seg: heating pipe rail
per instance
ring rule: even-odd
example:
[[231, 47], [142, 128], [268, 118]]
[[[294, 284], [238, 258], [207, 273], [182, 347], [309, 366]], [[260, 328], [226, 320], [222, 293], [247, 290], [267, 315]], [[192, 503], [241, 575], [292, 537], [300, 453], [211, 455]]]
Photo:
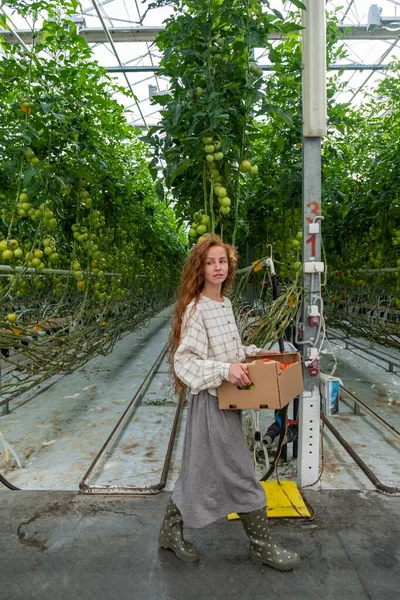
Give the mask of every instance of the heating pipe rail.
[[168, 342], [159, 355], [146, 377], [128, 406], [122, 415], [78, 486], [83, 493], [90, 494], [119, 495], [150, 495], [158, 493], [165, 487], [177, 430], [181, 411], [183, 404], [183, 400], [179, 400], [177, 406], [166, 455], [160, 480], [157, 484], [141, 486], [120, 485], [116, 486], [112, 485], [90, 485], [88, 482], [109, 448], [116, 439], [138, 405], [143, 397], [161, 364], [164, 358], [168, 348]]
[[336, 438], [350, 455], [379, 492], [385, 495], [394, 496], [400, 496], [400, 487], [392, 487], [382, 484], [376, 476], [350, 445], [337, 430], [327, 418], [326, 416], [321, 413], [321, 418]]
[[387, 358], [381, 354], [376, 353], [371, 351], [374, 347], [372, 342], [370, 349], [367, 347], [352, 341], [348, 338], [340, 336], [332, 332], [328, 332], [330, 341], [336, 339], [343, 341], [345, 344], [345, 349], [349, 349], [349, 346], [353, 346], [359, 350], [366, 352], [371, 356], [389, 364], [388, 372], [395, 373], [394, 369], [400, 369], [400, 361], [399, 361], [392, 357], [389, 358], [389, 354]]
[[400, 432], [389, 424], [363, 402], [357, 398], [354, 394], [342, 386], [341, 386], [340, 390], [342, 390], [351, 397], [355, 404], [357, 404], [363, 408], [368, 414], [376, 420], [392, 434], [400, 440]]

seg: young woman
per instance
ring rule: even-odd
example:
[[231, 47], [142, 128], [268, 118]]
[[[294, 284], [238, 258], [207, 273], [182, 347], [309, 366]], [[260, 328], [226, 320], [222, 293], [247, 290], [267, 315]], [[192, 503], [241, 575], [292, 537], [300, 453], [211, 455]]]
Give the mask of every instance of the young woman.
[[225, 379], [236, 386], [249, 386], [248, 369], [243, 362], [245, 357], [268, 353], [253, 346], [244, 347], [241, 343], [230, 300], [222, 295], [233, 283], [237, 262], [234, 247], [223, 243], [218, 236], [211, 235], [195, 245], [184, 267], [170, 340], [170, 357], [176, 392], [182, 396], [188, 387], [190, 392], [181, 471], [166, 510], [158, 541], [161, 546], [173, 550], [178, 557], [191, 563], [200, 560], [197, 549], [183, 538], [183, 524], [195, 528], [203, 527], [233, 512], [238, 512], [250, 542], [250, 556], [253, 562], [265, 564], [282, 571], [293, 569], [299, 562], [298, 554], [283, 549], [274, 544], [268, 530], [265, 491], [256, 479], [253, 462], [242, 430], [241, 411], [220, 410], [218, 406], [217, 389]]

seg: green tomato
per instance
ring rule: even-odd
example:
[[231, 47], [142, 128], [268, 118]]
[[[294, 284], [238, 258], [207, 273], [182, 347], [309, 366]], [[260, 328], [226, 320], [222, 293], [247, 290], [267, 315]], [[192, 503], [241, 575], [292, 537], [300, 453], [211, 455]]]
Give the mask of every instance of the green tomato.
[[225, 207], [230, 207], [231, 203], [231, 200], [227, 197], [222, 197], [224, 198], [219, 198], [219, 200], [220, 206]]
[[250, 171], [252, 165], [251, 165], [250, 161], [246, 160], [244, 160], [240, 163], [239, 167], [239, 171], [243, 173], [245, 173]]
[[9, 249], [2, 251], [2, 259], [6, 261], [11, 260], [14, 256], [14, 254], [12, 250], [7, 250]]
[[214, 160], [214, 156], [211, 154], [207, 154], [206, 157], [207, 162], [212, 163]]
[[221, 214], [226, 216], [227, 215], [230, 213], [230, 207], [220, 206], [220, 212]]
[[197, 234], [202, 235], [207, 232], [207, 226], [203, 224], [202, 224], [197, 227]]
[[217, 186], [215, 187], [214, 188], [214, 193], [220, 198], [227, 196], [227, 189], [221, 186]]
[[215, 150], [214, 145], [210, 144], [212, 145], [205, 145], [204, 150], [205, 152], [209, 154], [213, 154]]

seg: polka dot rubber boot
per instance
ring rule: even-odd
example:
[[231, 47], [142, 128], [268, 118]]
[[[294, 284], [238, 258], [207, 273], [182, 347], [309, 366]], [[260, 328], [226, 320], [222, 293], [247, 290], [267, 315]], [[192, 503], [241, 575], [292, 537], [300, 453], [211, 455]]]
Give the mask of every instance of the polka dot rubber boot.
[[248, 513], [239, 513], [246, 534], [250, 540], [250, 557], [252, 561], [257, 564], [264, 564], [281, 571], [287, 571], [291, 570], [299, 564], [300, 559], [297, 553], [283, 549], [274, 543], [269, 532], [268, 521], [265, 508]]
[[182, 516], [178, 508], [170, 498], [170, 500], [166, 509], [163, 522], [159, 533], [158, 542], [161, 547], [172, 550], [176, 555], [179, 558], [187, 562], [193, 563], [199, 561], [199, 554], [195, 546], [183, 538], [183, 523]]

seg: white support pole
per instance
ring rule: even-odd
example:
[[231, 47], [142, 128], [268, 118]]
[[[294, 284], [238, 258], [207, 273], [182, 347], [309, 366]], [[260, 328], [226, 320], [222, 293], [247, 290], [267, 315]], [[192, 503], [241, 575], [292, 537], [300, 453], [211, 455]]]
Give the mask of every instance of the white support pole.
[[308, 137], [321, 137], [327, 134], [326, 114], [327, 110], [326, 93], [326, 31], [325, 0], [305, 0], [306, 11], [303, 11], [302, 23], [304, 28], [302, 32], [302, 65], [303, 69], [302, 78], [303, 124], [303, 136]]
[[299, 433], [298, 482], [299, 486], [311, 485], [318, 480], [320, 447], [319, 439], [320, 415], [320, 402], [318, 348], [321, 329], [318, 317], [309, 317], [322, 312], [320, 274], [322, 267], [321, 256], [321, 136], [326, 135], [326, 45], [325, 0], [305, 0], [306, 9], [303, 14], [302, 49], [303, 71], [302, 85], [303, 103], [303, 260], [304, 264], [303, 279], [304, 292], [302, 312], [303, 335], [300, 342], [303, 358], [304, 393], [301, 395], [299, 407]]

